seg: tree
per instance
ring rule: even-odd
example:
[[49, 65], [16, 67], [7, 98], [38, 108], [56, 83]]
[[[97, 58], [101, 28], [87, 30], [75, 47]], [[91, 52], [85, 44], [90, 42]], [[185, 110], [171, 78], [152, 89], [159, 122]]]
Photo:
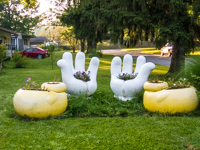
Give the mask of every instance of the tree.
[[[62, 15], [60, 19], [62, 23], [73, 26], [74, 28], [75, 37], [79, 39], [85, 39], [88, 43], [88, 47], [95, 47], [95, 44], [100, 41], [101, 43], [102, 35], [109, 33], [111, 40], [116, 43], [120, 41], [122, 45], [124, 37], [125, 33], [128, 37], [128, 47], [132, 47], [136, 44], [138, 40], [150, 40], [155, 42], [158, 49], [167, 42], [169, 41], [174, 43], [171, 65], [170, 66], [169, 73], [173, 73], [180, 70], [184, 66], [185, 62], [185, 54], [193, 50], [194, 46], [194, 38], [200, 37], [199, 26], [197, 22], [197, 18], [199, 17], [200, 4], [199, 0], [187, 0], [187, 3], [183, 0], [95, 0], [91, 1], [79, 0], [74, 0], [72, 5], [70, 2], [68, 8]], [[187, 6], [193, 4], [192, 10], [194, 14], [189, 14]]]
[[5, 1], [5, 2], [0, 3], [0, 26], [3, 27], [17, 31], [22, 33], [29, 34], [33, 34], [34, 27], [38, 24], [37, 23], [41, 21], [39, 15], [36, 15], [38, 6], [37, 4], [35, 7], [31, 8], [23, 6], [20, 2], [20, 0], [10, 0], [10, 2]]
[[87, 47], [88, 45], [87, 51], [88, 53], [91, 49], [96, 48], [96, 46], [97, 42], [101, 42], [102, 40], [102, 36], [105, 34], [107, 34], [107, 28], [104, 24], [103, 19], [100, 19], [101, 12], [104, 11], [100, 9], [100, 2], [98, 1], [79, 1], [74, 1], [73, 6], [69, 3], [68, 9], [66, 10], [65, 11], [60, 18], [60, 21], [64, 24], [68, 26], [73, 26], [74, 30], [75, 38], [80, 39], [81, 41], [81, 45], [83, 46], [85, 41], [87, 41]]
[[80, 45], [80, 41], [76, 39], [74, 34], [73, 31], [73, 27], [69, 27], [67, 28], [64, 30], [63, 30], [61, 34], [62, 34], [61, 38], [62, 40], [66, 40], [72, 47], [73, 51], [74, 54], [75, 52], [75, 51], [78, 47]]

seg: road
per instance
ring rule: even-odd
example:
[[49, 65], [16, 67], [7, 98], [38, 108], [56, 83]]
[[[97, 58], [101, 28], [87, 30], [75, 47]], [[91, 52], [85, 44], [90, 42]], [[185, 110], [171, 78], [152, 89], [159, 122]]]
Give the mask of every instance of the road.
[[119, 49], [110, 49], [108, 50], [102, 50], [100, 51], [104, 54], [111, 54], [117, 56], [125, 56], [123, 55], [128, 54], [132, 55], [134, 60], [136, 60], [136, 58], [140, 55], [142, 55], [146, 57], [147, 62], [153, 62], [153, 63], [162, 65], [166, 66], [170, 66], [171, 61], [171, 57], [165, 56], [161, 56], [157, 54], [150, 54], [144, 53], [140, 53], [136, 51], [122, 51]]

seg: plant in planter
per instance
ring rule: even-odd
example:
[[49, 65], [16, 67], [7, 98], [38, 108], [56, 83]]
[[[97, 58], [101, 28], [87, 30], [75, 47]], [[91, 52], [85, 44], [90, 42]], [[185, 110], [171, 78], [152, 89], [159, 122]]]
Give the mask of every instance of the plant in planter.
[[16, 113], [22, 116], [25, 116], [33, 118], [44, 118], [50, 116], [55, 116], [60, 114], [64, 112], [66, 109], [68, 103], [67, 101], [67, 97], [66, 93], [62, 92], [59, 93], [54, 91], [48, 90], [50, 89], [46, 90], [45, 88], [38, 88], [40, 87], [36, 85], [35, 82], [31, 82], [31, 78], [28, 78], [28, 80], [26, 80], [26, 85], [20, 89], [16, 92], [13, 99], [13, 103]]
[[155, 90], [156, 86], [152, 85], [156, 83], [153, 83], [150, 84], [146, 82], [144, 85], [145, 93], [144, 91], [143, 101], [144, 107], [148, 110], [153, 112], [168, 113], [172, 114], [177, 113], [187, 113], [192, 111], [196, 109], [199, 103], [195, 88], [191, 86], [189, 86], [189, 84], [185, 78], [184, 78], [172, 84], [172, 80], [170, 80], [169, 84], [174, 86], [172, 86], [168, 88], [163, 85], [162, 87], [164, 88], [160, 88], [160, 87]]
[[155, 64], [154, 64], [150, 62], [146, 63], [146, 59], [144, 56], [140, 56], [137, 58], [136, 67], [134, 73], [132, 73], [133, 58], [132, 57], [130, 54], [126, 54], [124, 57], [123, 62], [123, 69], [121, 72], [121, 58], [116, 56], [116, 57], [113, 58], [111, 64], [111, 76], [110, 87], [114, 94], [114, 96], [121, 100], [125, 101], [133, 99], [134, 95], [142, 91], [143, 89], [143, 84], [147, 81], [149, 76], [151, 72], [155, 67]]
[[121, 73], [123, 74], [119, 74], [117, 77], [120, 79], [124, 80], [124, 81], [133, 79], [138, 75], [136, 75], [133, 73], [128, 74], [130, 73]]
[[90, 81], [90, 75], [89, 77], [90, 71], [86, 72], [84, 71], [80, 72], [82, 71], [76, 71], [78, 72], [74, 73], [74, 77], [77, 79], [87, 82], [88, 81]]

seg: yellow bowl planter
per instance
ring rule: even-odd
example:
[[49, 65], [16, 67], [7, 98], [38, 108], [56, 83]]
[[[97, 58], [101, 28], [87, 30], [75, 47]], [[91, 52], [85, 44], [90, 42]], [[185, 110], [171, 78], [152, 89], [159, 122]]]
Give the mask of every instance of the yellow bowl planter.
[[66, 84], [62, 82], [46, 82], [41, 85], [41, 89], [47, 90], [50, 91], [59, 92], [57, 93], [65, 92], [67, 89]]
[[19, 89], [15, 94], [13, 99], [13, 103], [16, 113], [22, 116], [27, 116], [33, 118], [44, 118], [50, 116], [55, 116], [60, 114], [63, 113], [66, 109], [68, 103], [67, 101], [67, 97], [66, 93], [57, 93], [53, 91], [43, 91], [29, 90], [25, 90]]
[[[144, 83], [144, 88], [145, 90], [143, 100], [144, 107], [149, 111], [153, 112], [168, 113], [172, 114], [177, 113], [187, 113], [192, 111], [196, 109], [199, 103], [199, 101], [196, 93], [196, 89], [194, 87], [175, 89], [161, 89], [160, 91], [155, 89], [156, 85], [154, 86], [153, 87], [154, 90], [150, 89], [149, 90], [150, 86], [146, 86], [148, 87], [147, 89]], [[156, 88], [159, 89], [160, 89], [160, 85], [159, 87]], [[151, 83], [154, 84], [156, 83]]]
[[168, 88], [168, 83], [163, 81], [160, 81], [157, 83], [145, 82], [144, 85], [143, 84], [145, 90], [148, 91], [155, 92], [156, 91], [160, 91], [160, 90]]

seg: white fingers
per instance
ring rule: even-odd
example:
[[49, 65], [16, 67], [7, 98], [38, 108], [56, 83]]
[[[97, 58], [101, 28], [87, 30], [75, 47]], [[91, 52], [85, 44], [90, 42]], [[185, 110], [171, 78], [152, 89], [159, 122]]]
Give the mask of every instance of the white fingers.
[[112, 76], [116, 76], [120, 74], [121, 74], [121, 58], [117, 56], [113, 58], [111, 64], [111, 78]]
[[124, 57], [123, 62], [123, 69], [122, 73], [127, 73], [131, 74], [133, 72], [132, 67], [133, 63], [133, 59], [131, 55], [130, 54], [126, 54]]
[[72, 71], [74, 71], [73, 62], [73, 57], [71, 53], [69, 52], [65, 52], [62, 57], [62, 59], [64, 59], [65, 60], [68, 65], [69, 63], [70, 68], [71, 66]]
[[141, 55], [142, 56], [139, 56], [137, 57], [136, 66], [134, 73], [134, 74], [138, 74], [140, 70], [144, 63], [145, 65], [146, 62], [146, 58], [145, 57]]
[[87, 72], [90, 72], [90, 79], [95, 81], [96, 83], [96, 78], [99, 64], [99, 58], [97, 57], [92, 57], [92, 58], [89, 65]]
[[75, 70], [81, 71], [85, 71], [85, 54], [83, 52], [79, 52], [76, 54], [75, 61]]

